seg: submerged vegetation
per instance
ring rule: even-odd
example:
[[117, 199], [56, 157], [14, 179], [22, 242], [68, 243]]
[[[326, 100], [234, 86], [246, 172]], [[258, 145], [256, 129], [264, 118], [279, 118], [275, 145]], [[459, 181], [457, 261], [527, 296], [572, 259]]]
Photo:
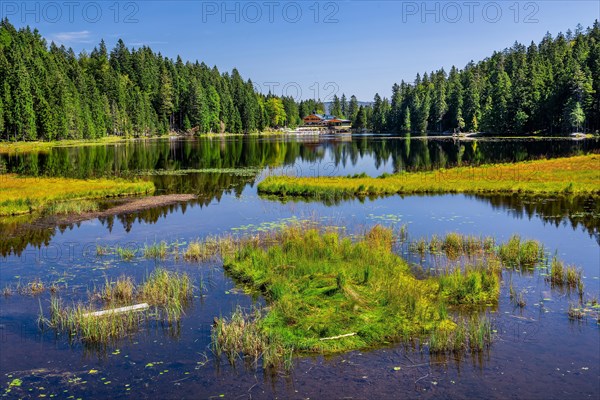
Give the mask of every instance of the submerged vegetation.
[[374, 178], [368, 177], [351, 178], [345, 177], [305, 177], [271, 176], [258, 185], [258, 193], [283, 196], [318, 196], [324, 198], [337, 198], [347, 196], [364, 196], [421, 193], [509, 193], [532, 194], [600, 194], [600, 169], [600, 155], [590, 155], [544, 160], [529, 161], [510, 164], [485, 165], [476, 167], [459, 167], [446, 170], [442, 169], [429, 172], [406, 172]]
[[91, 179], [87, 180], [63, 178], [21, 177], [9, 174], [0, 176], [2, 187], [0, 194], [0, 216], [24, 214], [40, 209], [48, 213], [60, 213], [83, 212], [97, 209], [97, 205], [93, 205], [92, 202], [83, 202], [79, 200], [152, 193], [154, 189], [153, 183], [144, 181], [128, 181], [117, 179]]
[[[116, 282], [106, 281], [106, 285], [95, 293], [94, 298], [99, 300], [104, 307], [108, 307], [104, 314], [98, 315], [98, 309], [93, 301], [89, 304], [78, 303], [70, 307], [64, 305], [62, 300], [56, 296], [52, 296], [50, 304], [50, 319], [45, 319], [41, 310], [40, 321], [45, 325], [58, 330], [67, 332], [69, 337], [78, 336], [83, 341], [90, 344], [103, 344], [121, 338], [138, 329], [142, 323], [151, 319], [173, 323], [177, 322], [182, 317], [185, 307], [191, 302], [193, 288], [188, 274], [181, 274], [157, 268], [142, 285], [136, 287], [131, 278], [125, 276], [118, 278]], [[151, 311], [147, 311], [144, 307], [132, 308], [122, 312], [113, 311], [115, 307], [132, 306], [134, 302], [145, 304], [151, 307]]]

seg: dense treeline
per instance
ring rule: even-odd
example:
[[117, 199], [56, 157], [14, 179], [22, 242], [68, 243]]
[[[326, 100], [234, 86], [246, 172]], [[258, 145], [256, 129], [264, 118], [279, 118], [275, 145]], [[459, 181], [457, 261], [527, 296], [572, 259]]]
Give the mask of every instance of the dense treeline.
[[596, 132], [600, 129], [600, 25], [596, 20], [592, 27], [585, 30], [579, 25], [574, 33], [569, 31], [554, 38], [548, 33], [538, 45], [533, 42], [528, 46], [517, 43], [501, 52], [496, 52], [490, 57], [478, 63], [470, 62], [462, 71], [453, 66], [448, 74], [444, 69], [417, 76], [413, 84], [402, 82], [393, 86], [391, 99], [382, 98], [376, 93], [371, 110], [361, 110], [358, 114], [349, 116], [358, 128], [366, 126], [376, 132], [477, 131], [506, 134], [525, 133], [558, 134], [575, 131]]
[[136, 136], [160, 135], [172, 131], [202, 133], [248, 133], [286, 126], [295, 128], [307, 114], [325, 112], [352, 120], [354, 128], [379, 132], [480, 131], [505, 134], [526, 133], [558, 134], [574, 131], [597, 132], [600, 128], [600, 26], [597, 21], [585, 31], [580, 27], [554, 38], [549, 34], [537, 45], [532, 42], [528, 47], [517, 44], [478, 63], [470, 62], [462, 71], [453, 66], [449, 73], [441, 70], [417, 76], [415, 82], [394, 84], [390, 100], [377, 94], [371, 106], [360, 105], [356, 97], [334, 96], [328, 110], [320, 100], [306, 100], [298, 103], [291, 97], [258, 94], [250, 80], [244, 80], [236, 69], [229, 73], [223, 73], [202, 63], [168, 59], [146, 47], [129, 50], [120, 39], [111, 52], [102, 41], [91, 53], [75, 54], [72, 49], [47, 43], [36, 30], [16, 29], [5, 18], [0, 24], [0, 140], [36, 140], [91, 139], [109, 135]]
[[0, 140], [31, 140], [90, 139], [108, 135], [155, 135], [174, 131], [247, 133], [285, 126], [295, 127], [300, 121], [299, 106], [291, 97], [278, 97], [257, 93], [250, 80], [244, 81], [236, 69], [230, 73], [220, 73], [216, 67], [210, 68], [203, 63], [185, 63], [179, 58], [172, 60], [155, 53], [148, 47], [129, 50], [120, 39], [110, 54], [103, 42], [90, 53], [75, 54], [72, 49], [47, 43], [36, 30], [32, 31], [28, 28], [17, 30], [5, 19], [0, 24]]

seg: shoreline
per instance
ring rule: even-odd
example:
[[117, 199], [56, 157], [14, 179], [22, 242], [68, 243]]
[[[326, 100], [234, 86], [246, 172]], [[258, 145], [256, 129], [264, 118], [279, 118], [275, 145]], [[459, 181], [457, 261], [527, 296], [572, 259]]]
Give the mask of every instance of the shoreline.
[[600, 154], [502, 164], [484, 165], [476, 167], [460, 167], [422, 172], [404, 172], [396, 174], [385, 174], [378, 177], [369, 177], [364, 174], [344, 177], [306, 177], [272, 176], [267, 178], [258, 185], [258, 193], [262, 195], [274, 195], [284, 197], [326, 197], [331, 198], [347, 196], [363, 196], [405, 194], [463, 193], [472, 194], [493, 194], [550, 195], [562, 194], [579, 195], [600, 195]]
[[[173, 194], [166, 195], [139, 197], [132, 196], [113, 201], [115, 205], [103, 210], [64, 214], [40, 215], [38, 219], [34, 216], [33, 220], [25, 222], [17, 222], [15, 230], [9, 233], [5, 232], [8, 237], [15, 237], [33, 228], [40, 229], [54, 228], [58, 226], [68, 225], [72, 225], [95, 219], [125, 214], [129, 214], [154, 208], [180, 204], [195, 200], [199, 197], [195, 195], [187, 194]], [[14, 217], [0, 217], [0, 226], [4, 223], [6, 219]]]
[[[0, 155], [5, 154], [11, 155], [16, 153], [39, 152], [44, 152], [57, 147], [98, 146], [112, 144], [121, 144], [129, 142], [156, 140], [174, 140], [208, 138], [251, 137], [286, 137], [303, 136], [293, 132], [277, 131], [263, 131], [265, 132], [241, 133], [207, 133], [200, 136], [174, 133], [170, 135], [143, 137], [108, 136], [96, 139], [73, 139], [54, 141], [19, 141], [15, 142], [5, 141], [0, 141]], [[504, 136], [500, 135], [489, 135], [478, 133], [473, 133], [457, 136], [438, 134], [408, 134], [404, 135], [391, 132], [376, 133], [368, 132], [366, 133], [352, 133], [328, 134], [324, 136], [346, 136], [379, 135], [389, 138], [418, 139], [453, 139], [459, 141], [463, 141], [495, 139], [533, 139], [537, 140], [550, 139], [568, 139], [573, 140], [600, 139], [597, 135], [587, 134], [582, 136], [560, 135], [551, 136], [529, 135]], [[307, 135], [310, 136], [319, 137], [324, 135]]]

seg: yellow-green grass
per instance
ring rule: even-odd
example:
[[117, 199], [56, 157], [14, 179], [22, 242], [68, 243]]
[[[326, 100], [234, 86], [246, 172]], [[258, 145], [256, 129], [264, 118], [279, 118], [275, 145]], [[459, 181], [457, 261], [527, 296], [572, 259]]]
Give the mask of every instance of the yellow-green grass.
[[108, 309], [143, 302], [148, 304], [154, 309], [151, 313], [132, 310], [119, 313], [108, 313], [101, 316], [89, 315], [98, 311], [95, 304], [86, 304], [80, 303], [70, 307], [64, 305], [61, 299], [55, 296], [51, 297], [50, 312], [50, 318], [46, 319], [42, 312], [38, 320], [43, 324], [55, 329], [68, 332], [70, 337], [77, 336], [87, 343], [104, 344], [110, 341], [119, 339], [133, 332], [137, 331], [140, 325], [151, 318], [170, 323], [174, 323], [180, 320], [184, 313], [184, 309], [191, 303], [193, 296], [193, 288], [190, 277], [186, 273], [181, 274], [157, 268], [142, 285], [136, 287], [131, 278], [124, 276], [118, 278], [116, 282], [106, 281], [105, 287], [99, 290], [96, 295]]
[[0, 175], [0, 216], [6, 216], [24, 214], [44, 208], [62, 210], [69, 209], [73, 207], [57, 207], [56, 203], [75, 200], [94, 199], [130, 195], [148, 194], [154, 192], [154, 186], [152, 182], [142, 181], [129, 181], [118, 179], [92, 179], [86, 180], [65, 178], [23, 177], [12, 174]]
[[366, 177], [362, 175], [355, 177], [300, 177], [278, 176], [269, 177], [259, 184], [258, 189], [260, 193], [284, 196], [314, 196], [333, 197], [401, 194], [422, 193], [517, 193], [537, 195], [556, 194], [600, 194], [600, 154], [531, 161], [508, 164], [485, 165], [476, 167], [461, 167], [424, 172], [401, 173], [392, 175], [385, 174], [378, 178]]
[[37, 141], [25, 142], [21, 141], [13, 142], [0, 142], [0, 153], [7, 153], [32, 152], [36, 151], [40, 152], [47, 151], [55, 147], [82, 146], [99, 145], [119, 142], [127, 140], [126, 138], [119, 136], [107, 136], [103, 138], [83, 140], [85, 139], [52, 141]]
[[304, 226], [293, 226], [264, 235], [257, 241], [246, 241], [232, 254], [224, 256], [224, 268], [237, 281], [265, 296], [269, 304], [268, 313], [257, 322], [261, 334], [234, 339], [221, 336], [238, 332], [242, 335], [250, 335], [250, 329], [228, 329], [231, 323], [239, 324], [239, 316], [230, 320], [219, 319], [213, 343], [229, 354], [227, 343], [246, 343], [246, 339], [251, 340], [263, 352], [272, 346], [302, 352], [334, 353], [379, 345], [393, 340], [414, 339], [436, 332], [448, 334], [457, 327], [448, 314], [448, 308], [496, 303], [499, 295], [499, 275], [497, 270], [488, 269], [484, 266], [466, 266], [423, 280], [416, 279], [406, 262], [392, 251], [394, 238], [391, 230], [378, 226], [374, 227], [358, 240], [339, 234], [337, 230], [325, 228], [321, 230]]

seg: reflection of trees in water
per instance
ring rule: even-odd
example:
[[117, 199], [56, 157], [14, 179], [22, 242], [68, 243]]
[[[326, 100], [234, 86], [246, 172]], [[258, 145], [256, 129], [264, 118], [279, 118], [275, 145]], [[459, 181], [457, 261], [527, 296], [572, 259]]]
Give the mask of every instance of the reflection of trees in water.
[[[340, 141], [329, 138], [311, 142], [300, 142], [293, 138], [261, 138], [252, 136], [240, 138], [236, 137], [217, 139], [202, 138], [195, 140], [165, 140], [130, 142], [115, 145], [72, 147], [51, 149], [48, 153], [33, 153], [1, 156], [7, 164], [7, 171], [30, 175], [64, 176], [85, 178], [97, 176], [129, 176], [141, 171], [200, 169], [263, 168], [269, 166], [290, 166], [298, 162], [332, 161], [338, 167], [356, 165], [361, 158], [370, 157], [377, 168], [390, 160], [396, 171], [407, 170], [426, 170], [436, 168], [496, 162], [511, 162], [550, 156], [563, 156], [600, 150], [600, 142], [596, 139], [578, 141], [568, 140], [501, 140], [457, 141], [450, 139], [428, 139], [424, 137], [390, 138], [379, 136], [358, 136], [349, 141]], [[173, 188], [175, 179], [171, 174], [161, 182]]]
[[538, 217], [546, 223], [550, 223], [556, 226], [570, 224], [574, 230], [581, 226], [586, 230], [591, 237], [595, 237], [596, 241], [600, 244], [600, 204], [594, 196], [561, 196], [542, 199], [519, 196], [478, 196], [473, 197], [490, 203], [493, 208], [505, 210], [513, 217], [518, 218], [526, 217], [530, 219], [534, 217]]
[[[527, 217], [528, 219], [538, 217], [547, 223], [551, 223], [556, 226], [570, 224], [574, 230], [581, 226], [600, 243], [600, 202], [592, 196], [564, 196], [548, 198], [534, 198], [515, 195], [511, 196], [503, 195], [466, 195], [467, 197], [490, 203], [493, 208], [508, 211], [512, 217], [519, 218]], [[328, 206], [340, 206], [343, 202], [359, 200], [362, 204], [383, 197], [390, 197], [374, 195], [363, 197], [359, 197], [352, 195], [324, 195], [305, 197], [294, 197], [284, 198], [268, 195], [261, 195], [262, 198], [284, 203], [291, 202], [318, 202]], [[412, 194], [409, 196], [430, 197], [425, 194]]]
[[[450, 139], [434, 140], [421, 137], [389, 138], [378, 136], [355, 136], [351, 142], [325, 138], [308, 142], [299, 141], [293, 138], [262, 138], [253, 136], [210, 139], [141, 141], [98, 146], [54, 148], [46, 153], [31, 153], [12, 155], [0, 155], [0, 160], [4, 160], [8, 171], [24, 174], [85, 178], [99, 176], [129, 176], [141, 171], [196, 169], [230, 169], [250, 167], [255, 168], [291, 166], [298, 162], [333, 162], [341, 175], [345, 175], [343, 167], [357, 164], [361, 158], [370, 157], [376, 167], [391, 161], [395, 171], [429, 169], [495, 162], [506, 162], [550, 156], [562, 156], [597, 151], [600, 147], [600, 141], [596, 139], [579, 141], [565, 140], [485, 140], [460, 142]], [[530, 201], [513, 197], [495, 196], [485, 198], [492, 206], [518, 210], [515, 215], [538, 215], [546, 221], [557, 224], [569, 221], [574, 227], [581, 225], [598, 239], [598, 205], [591, 200], [563, 199]], [[191, 193], [199, 195], [200, 199], [189, 204], [207, 205], [212, 199], [220, 200], [224, 193], [240, 194], [247, 183], [253, 184], [258, 175], [227, 173], [193, 173], [184, 175], [159, 175], [148, 177], [156, 184], [159, 193]], [[10, 224], [0, 220], [0, 254], [20, 253], [28, 244], [38, 247], [47, 245], [58, 229], [67, 229], [68, 226], [55, 228], [41, 227], [31, 224]], [[156, 208], [122, 216], [107, 218], [104, 222], [110, 230], [116, 218], [128, 231], [136, 221], [152, 223], [185, 205]], [[336, 205], [341, 200], [325, 198], [317, 200], [329, 205]]]
[[[0, 234], [3, 238], [0, 242], [0, 255], [6, 257], [12, 254], [21, 256], [23, 252], [29, 246], [38, 249], [48, 245], [53, 237], [58, 233], [62, 233], [69, 229], [73, 229], [79, 227], [81, 223], [69, 224], [60, 224], [52, 227], [42, 223], [33, 223], [31, 224], [24, 224], [17, 226], [4, 224], [0, 224]], [[135, 223], [144, 223], [155, 224], [162, 218], [166, 218], [169, 214], [177, 212], [185, 213], [189, 207], [199, 206], [202, 207], [208, 205], [212, 199], [208, 198], [204, 198], [184, 203], [157, 207], [141, 210], [134, 212], [98, 218], [102, 225], [111, 233], [115, 223], [120, 223], [125, 231], [129, 232]]]
[[[530, 198], [517, 196], [495, 195], [465, 195], [491, 204], [492, 208], [505, 210], [514, 218], [532, 218], [537, 217], [556, 226], [570, 224], [574, 230], [580, 227], [584, 229], [600, 243], [600, 204], [594, 197], [566, 196], [547, 198]], [[3, 238], [0, 242], [0, 255], [5, 256], [12, 254], [20, 255], [28, 245], [38, 248], [48, 245], [55, 234], [79, 226], [79, 224], [61, 225], [54, 227], [42, 226], [34, 224], [0, 224], [0, 234]], [[162, 218], [166, 218], [169, 214], [177, 212], [185, 214], [188, 208], [197, 206], [202, 207], [207, 206], [214, 199], [219, 200], [224, 193], [232, 193], [239, 195], [241, 188], [233, 188], [215, 192], [210, 196], [205, 196], [191, 202], [151, 208], [130, 213], [99, 218], [99, 221], [111, 232], [116, 222], [120, 224], [128, 233], [135, 223], [144, 223], [155, 224]], [[283, 200], [298, 202], [310, 201], [323, 203], [329, 206], [338, 206], [350, 199], [355, 200], [356, 196], [343, 197], [297, 198]], [[359, 198], [361, 202], [376, 200], [378, 196], [373, 196], [369, 198]], [[279, 198], [273, 197], [266, 197], [275, 200]], [[418, 195], [423, 197], [427, 195]]]
[[[185, 176], [157, 176], [152, 178], [160, 180], [164, 178], [167, 182], [164, 187], [168, 190], [172, 187], [184, 189], [186, 193], [191, 193], [199, 195], [197, 199], [189, 202], [155, 207], [128, 213], [99, 218], [97, 219], [111, 232], [115, 223], [120, 223], [128, 233], [135, 223], [156, 223], [162, 218], [166, 218], [169, 214], [180, 211], [185, 214], [186, 210], [190, 207], [198, 206], [203, 207], [208, 205], [214, 200], [220, 201], [224, 194], [233, 194], [239, 197], [247, 183], [254, 183], [256, 177], [248, 176], [237, 176], [232, 174], [210, 173], [198, 173]], [[43, 220], [36, 220], [33, 215], [28, 220], [16, 222], [0, 222], [0, 255], [5, 256], [12, 254], [21, 255], [28, 245], [38, 248], [48, 245], [56, 233], [79, 226], [80, 224], [54, 225]]]

